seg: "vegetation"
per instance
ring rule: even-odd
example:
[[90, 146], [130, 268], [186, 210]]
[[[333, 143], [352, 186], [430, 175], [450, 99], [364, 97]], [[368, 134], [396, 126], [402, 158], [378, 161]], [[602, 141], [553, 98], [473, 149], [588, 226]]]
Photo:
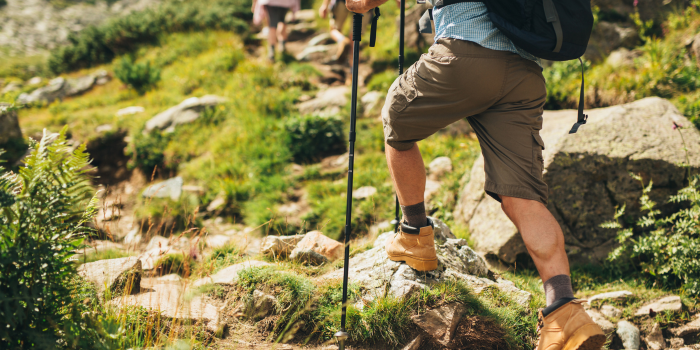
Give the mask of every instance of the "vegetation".
[[51, 348], [60, 340], [68, 343], [70, 348], [81, 348], [79, 338], [75, 344], [69, 337], [76, 336], [89, 331], [80, 317], [80, 306], [75, 304], [71, 289], [75, 275], [75, 266], [71, 259], [83, 240], [92, 231], [85, 225], [95, 213], [96, 209], [88, 179], [84, 175], [88, 166], [88, 157], [82, 145], [73, 152], [65, 141], [65, 130], [59, 135], [45, 134], [41, 141], [31, 143], [32, 152], [18, 174], [4, 172], [0, 178], [0, 263], [0, 316], [3, 321], [0, 333], [0, 344], [6, 349], [42, 347]]
[[149, 90], [153, 88], [160, 80], [160, 70], [151, 66], [151, 62], [141, 63], [134, 63], [133, 58], [127, 56], [127, 57], [121, 59], [114, 69], [115, 76], [126, 85], [136, 90], [141, 96]]
[[310, 115], [290, 119], [285, 125], [285, 135], [287, 139], [287, 145], [295, 162], [300, 163], [318, 162], [324, 157], [331, 155], [344, 153], [347, 148], [346, 141], [343, 132], [344, 123], [342, 119], [335, 117], [327, 117]]

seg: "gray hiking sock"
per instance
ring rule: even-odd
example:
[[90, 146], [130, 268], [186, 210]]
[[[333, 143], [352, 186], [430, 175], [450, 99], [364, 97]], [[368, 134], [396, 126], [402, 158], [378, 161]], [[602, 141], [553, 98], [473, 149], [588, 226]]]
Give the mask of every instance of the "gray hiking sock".
[[562, 298], [573, 298], [574, 296], [570, 276], [563, 274], [557, 275], [544, 282], [544, 287], [546, 298], [546, 302], [547, 306]]
[[416, 204], [407, 206], [401, 206], [404, 217], [405, 222], [410, 226], [417, 228], [423, 227], [427, 225], [427, 216], [424, 201]]
[[278, 43], [280, 43], [280, 51], [282, 52], [286, 52], [286, 41], [284, 40], [282, 40]]
[[273, 45], [269, 45], [268, 48], [268, 59], [272, 61], [274, 61], [275, 57], [275, 46]]

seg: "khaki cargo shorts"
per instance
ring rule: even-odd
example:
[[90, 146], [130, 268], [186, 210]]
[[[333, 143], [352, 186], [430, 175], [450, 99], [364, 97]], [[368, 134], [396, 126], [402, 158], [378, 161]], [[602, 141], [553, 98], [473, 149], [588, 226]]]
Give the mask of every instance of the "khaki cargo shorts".
[[[350, 26], [352, 27], [352, 15], [354, 14], [347, 9], [345, 1], [338, 0], [333, 9], [332, 10], [332, 16], [330, 20], [330, 25], [331, 29], [335, 29], [342, 32], [343, 27], [345, 22], [349, 17], [351, 22]], [[365, 33], [365, 30], [370, 23], [373, 17], [373, 10], [371, 10], [363, 14], [362, 33]]]
[[548, 189], [543, 180], [543, 154], [544, 144], [539, 134], [542, 126], [543, 107], [546, 99], [546, 88], [542, 70], [536, 63], [525, 59], [514, 53], [488, 49], [471, 42], [454, 39], [439, 39], [430, 49], [429, 53], [424, 55], [391, 85], [382, 114], [386, 144], [398, 150], [410, 150], [415, 143], [428, 137], [460, 119], [467, 118], [478, 138], [485, 161], [485, 191], [500, 202], [500, 195], [534, 200], [547, 204]]

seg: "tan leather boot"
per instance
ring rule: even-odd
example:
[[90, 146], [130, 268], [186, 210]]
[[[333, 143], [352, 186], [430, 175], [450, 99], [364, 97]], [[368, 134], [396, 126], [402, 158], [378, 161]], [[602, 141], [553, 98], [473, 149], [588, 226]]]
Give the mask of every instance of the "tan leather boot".
[[405, 262], [412, 268], [419, 271], [429, 271], [437, 269], [438, 263], [435, 247], [432, 221], [429, 226], [422, 227], [417, 234], [406, 233], [401, 225], [398, 233], [388, 239], [385, 248], [390, 260], [395, 261]]
[[538, 315], [539, 320], [538, 325], [539, 340], [536, 350], [600, 350], [606, 341], [606, 337], [602, 330], [589, 316], [584, 310], [582, 305], [586, 300], [576, 299], [560, 307], [545, 317], [542, 314], [542, 310], [539, 310]]

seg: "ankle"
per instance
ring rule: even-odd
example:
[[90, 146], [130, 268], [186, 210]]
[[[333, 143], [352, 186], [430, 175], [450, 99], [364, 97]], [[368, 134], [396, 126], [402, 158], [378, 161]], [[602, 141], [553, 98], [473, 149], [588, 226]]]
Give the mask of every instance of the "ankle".
[[427, 215], [424, 202], [419, 203], [407, 206], [401, 206], [402, 214], [403, 212], [405, 222], [410, 226], [418, 228], [423, 227], [428, 225]]

